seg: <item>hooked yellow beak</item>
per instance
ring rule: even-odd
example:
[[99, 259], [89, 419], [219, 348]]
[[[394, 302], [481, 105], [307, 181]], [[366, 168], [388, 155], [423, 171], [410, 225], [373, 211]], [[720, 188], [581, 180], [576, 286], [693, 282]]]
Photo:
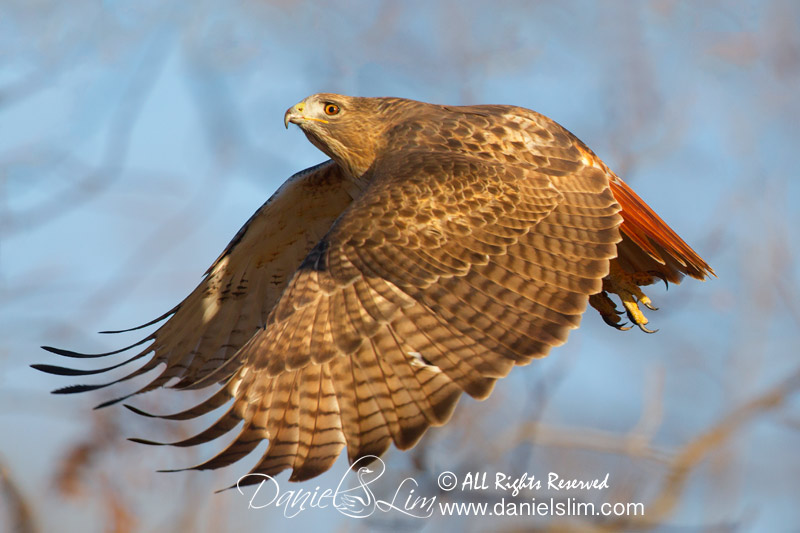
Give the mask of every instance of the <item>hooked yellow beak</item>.
[[288, 125], [291, 121], [293, 123], [297, 123], [303, 118], [302, 113], [305, 107], [305, 102], [301, 102], [291, 107], [285, 112], [284, 119], [284, 123], [286, 128], [288, 129]]
[[285, 112], [284, 119], [284, 125], [288, 129], [288, 123], [300, 124], [306, 121], [314, 121], [328, 124], [329, 121], [313, 117], [304, 116], [305, 102], [300, 102], [291, 107]]

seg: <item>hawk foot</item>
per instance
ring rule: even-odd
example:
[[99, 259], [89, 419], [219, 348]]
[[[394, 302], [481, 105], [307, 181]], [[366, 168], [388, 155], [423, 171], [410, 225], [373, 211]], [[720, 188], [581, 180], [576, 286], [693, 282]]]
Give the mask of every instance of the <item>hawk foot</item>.
[[603, 279], [603, 289], [600, 293], [590, 296], [589, 303], [598, 311], [605, 322], [613, 327], [622, 330], [630, 329], [630, 327], [625, 328], [620, 325], [620, 318], [621, 314], [608, 294], [613, 293], [619, 297], [628, 319], [646, 333], [654, 333], [659, 330], [652, 330], [645, 326], [650, 322], [639, 307], [640, 303], [648, 309], [655, 311], [659, 309], [652, 304], [649, 297], [643, 293], [638, 284], [636, 276], [629, 274], [621, 269], [616, 263], [612, 261], [611, 271], [607, 277]]
[[589, 303], [599, 312], [605, 323], [621, 331], [626, 331], [632, 328], [626, 325], [627, 323], [621, 323], [621, 311], [619, 311], [614, 303], [605, 291], [592, 295], [589, 299]]

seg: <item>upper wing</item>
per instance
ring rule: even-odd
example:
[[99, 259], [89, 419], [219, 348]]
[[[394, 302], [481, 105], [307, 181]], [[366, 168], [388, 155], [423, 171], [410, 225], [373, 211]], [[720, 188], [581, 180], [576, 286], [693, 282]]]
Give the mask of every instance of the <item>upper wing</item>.
[[186, 389], [202, 387], [212, 383], [224, 381], [237, 370], [230, 362], [235, 354], [265, 322], [268, 315], [294, 272], [308, 253], [352, 201], [340, 168], [329, 161], [295, 174], [250, 218], [208, 270], [204, 279], [187, 298], [164, 315], [140, 328], [168, 319], [162, 326], [139, 342], [124, 349], [102, 354], [85, 354], [49, 347], [44, 349], [65, 356], [79, 358], [92, 358], [115, 354], [136, 346], [146, 345], [141, 351], [126, 361], [108, 368], [85, 371], [50, 365], [32, 365], [37, 369], [54, 374], [69, 375], [90, 375], [113, 369], [152, 354], [148, 362], [139, 369], [111, 383], [67, 387], [53, 392], [68, 393], [97, 389], [144, 374], [162, 364], [167, 365], [158, 376], [134, 394], [158, 388], [174, 378], [179, 379], [172, 387]]
[[619, 239], [619, 208], [602, 171], [571, 160], [571, 173], [530, 165], [502, 165], [452, 153], [403, 154], [380, 164], [367, 191], [352, 204], [301, 264], [262, 327], [234, 357], [236, 372], [220, 391], [199, 406], [167, 418], [178, 419], [197, 417], [233, 399], [228, 411], [209, 429], [176, 445], [195, 445], [218, 437], [245, 421], [236, 439], [218, 455], [194, 469], [218, 468], [240, 459], [267, 438], [270, 445], [253, 472], [272, 475], [292, 468], [292, 480], [308, 479], [328, 469], [346, 444], [350, 460], [384, 452], [392, 441], [400, 448], [411, 447], [428, 427], [446, 422], [463, 390], [478, 399], [488, 395], [496, 379], [505, 376], [515, 364], [523, 364], [564, 342], [570, 329], [577, 327], [589, 295], [599, 291]]

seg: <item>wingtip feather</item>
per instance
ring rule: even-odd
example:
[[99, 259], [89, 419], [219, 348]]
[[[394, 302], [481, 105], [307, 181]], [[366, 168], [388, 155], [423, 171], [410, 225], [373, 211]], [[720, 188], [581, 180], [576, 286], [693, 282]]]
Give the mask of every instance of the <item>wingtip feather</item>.
[[51, 391], [52, 394], [70, 394], [93, 391], [103, 388], [110, 384], [100, 384], [98, 385], [72, 385], [64, 387]]
[[98, 358], [118, 354], [140, 345], [153, 338], [149, 336], [137, 342], [119, 349], [107, 352], [99, 353], [84, 353], [43, 345], [41, 348], [51, 353], [62, 356], [73, 358]]
[[152, 446], [164, 446], [168, 443], [164, 443], [150, 440], [133, 437], [129, 437], [127, 440], [137, 443]]
[[160, 416], [146, 412], [129, 404], [123, 404], [124, 407], [136, 414], [142, 416], [150, 418], [161, 418]]
[[146, 323], [133, 327], [125, 329], [117, 330], [106, 330], [97, 332], [100, 334], [114, 334], [130, 332], [142, 329], [155, 324], [162, 321], [170, 316], [175, 313], [179, 309], [180, 305], [177, 305], [165, 313], [154, 319]]

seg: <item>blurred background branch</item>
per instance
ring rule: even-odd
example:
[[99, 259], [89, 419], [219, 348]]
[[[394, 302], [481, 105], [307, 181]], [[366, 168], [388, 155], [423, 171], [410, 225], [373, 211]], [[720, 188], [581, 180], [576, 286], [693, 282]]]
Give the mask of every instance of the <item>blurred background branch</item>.
[[6, 522], [9, 531], [15, 533], [33, 533], [38, 531], [35, 522], [33, 512], [27, 500], [23, 495], [21, 490], [13, 478], [9, 469], [0, 458], [0, 500], [4, 504], [8, 518]]

